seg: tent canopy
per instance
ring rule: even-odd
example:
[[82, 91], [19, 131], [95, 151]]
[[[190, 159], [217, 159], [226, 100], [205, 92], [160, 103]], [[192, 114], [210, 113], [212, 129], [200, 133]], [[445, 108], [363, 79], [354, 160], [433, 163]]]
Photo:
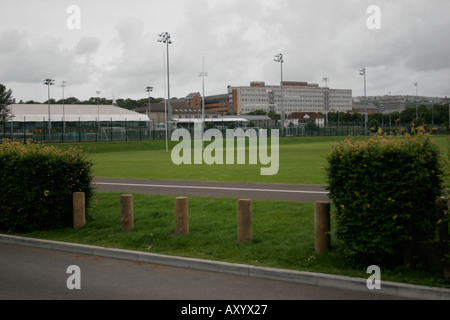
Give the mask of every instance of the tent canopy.
[[[50, 104], [50, 120], [53, 122], [60, 122], [64, 121], [69, 122], [76, 122], [80, 121], [85, 122], [95, 122], [99, 119], [102, 121], [141, 121], [148, 122], [150, 118], [146, 115], [112, 105], [74, 105]], [[49, 118], [49, 109], [48, 105], [42, 104], [12, 104], [10, 107], [13, 117], [12, 121], [19, 122], [46, 122]]]

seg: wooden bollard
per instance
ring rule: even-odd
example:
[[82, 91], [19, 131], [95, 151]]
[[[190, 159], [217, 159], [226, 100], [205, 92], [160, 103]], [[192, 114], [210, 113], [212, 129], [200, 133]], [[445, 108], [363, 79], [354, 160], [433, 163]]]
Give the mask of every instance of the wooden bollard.
[[315, 205], [315, 251], [318, 253], [324, 253], [329, 251], [331, 246], [331, 241], [330, 232], [331, 228], [330, 221], [330, 202], [316, 202]]
[[126, 194], [121, 196], [121, 224], [122, 232], [128, 232], [133, 230], [134, 228], [133, 202], [133, 195], [129, 194]]
[[251, 200], [240, 199], [242, 200], [238, 200], [237, 210], [238, 232], [238, 241], [241, 242], [252, 241], [252, 204]]
[[439, 240], [443, 243], [450, 240], [449, 229], [449, 223], [446, 219], [445, 215], [448, 210], [448, 200], [444, 198], [439, 198], [436, 202], [436, 218], [438, 222], [437, 224], [438, 236]]
[[188, 207], [188, 198], [184, 197], [177, 197], [175, 200], [175, 234], [178, 235], [185, 235], [189, 234], [189, 230]]
[[75, 229], [79, 229], [84, 227], [85, 225], [85, 193], [83, 192], [76, 192], [74, 193], [73, 194], [73, 228]]

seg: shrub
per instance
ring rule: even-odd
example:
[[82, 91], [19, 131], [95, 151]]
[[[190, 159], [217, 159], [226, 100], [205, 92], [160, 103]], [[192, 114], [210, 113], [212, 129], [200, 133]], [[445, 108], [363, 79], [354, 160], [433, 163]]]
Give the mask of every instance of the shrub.
[[419, 133], [414, 135], [408, 134], [401, 136], [389, 136], [377, 134], [367, 139], [348, 139], [334, 146], [327, 158], [328, 164], [326, 169], [330, 196], [336, 208], [336, 235], [342, 242], [346, 252], [358, 260], [370, 262], [384, 262], [397, 264], [402, 261], [405, 249], [410, 242], [434, 239], [436, 232], [435, 206], [437, 197], [441, 196], [442, 172], [439, 150], [427, 135]]
[[88, 207], [93, 191], [91, 184], [92, 180], [91, 168], [92, 164], [81, 150], [74, 148], [67, 150], [60, 150], [53, 146], [47, 146], [30, 142], [26, 143], [3, 141], [0, 146], [0, 229], [6, 231], [28, 232], [36, 230], [50, 229], [71, 226], [73, 221], [72, 196], [73, 192], [85, 192], [86, 207]]

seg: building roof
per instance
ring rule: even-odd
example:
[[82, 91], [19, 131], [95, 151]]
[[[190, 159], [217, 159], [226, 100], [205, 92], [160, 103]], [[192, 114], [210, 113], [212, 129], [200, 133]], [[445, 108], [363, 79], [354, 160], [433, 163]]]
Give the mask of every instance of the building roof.
[[288, 119], [309, 120], [325, 119], [324, 118], [324, 116], [319, 113], [313, 112], [293, 112], [295, 113], [291, 113], [288, 117]]
[[[184, 100], [176, 99], [178, 100], [171, 100], [172, 113], [173, 115], [180, 114], [196, 114], [202, 110], [200, 109], [193, 108], [185, 104]], [[151, 112], [165, 112], [166, 108], [168, 108], [168, 104], [163, 101], [157, 103], [151, 103], [150, 106]], [[148, 110], [148, 102], [141, 107], [135, 110], [139, 113], [146, 114]], [[218, 112], [211, 110], [205, 109], [205, 114], [219, 114]]]
[[[63, 121], [63, 117], [67, 122], [90, 121], [97, 121], [99, 117], [101, 121], [148, 121], [149, 119], [147, 115], [139, 113], [112, 105], [76, 105], [68, 104], [63, 106], [62, 104], [50, 104], [50, 120], [56, 122]], [[48, 121], [49, 115], [49, 109], [47, 104], [14, 104], [11, 105], [13, 117], [13, 121], [22, 122], [37, 122]]]
[[238, 116], [228, 115], [221, 118], [226, 119], [230, 119], [232, 122], [234, 118], [235, 119], [244, 119], [250, 121], [268, 121], [272, 119], [266, 115], [242, 115]]

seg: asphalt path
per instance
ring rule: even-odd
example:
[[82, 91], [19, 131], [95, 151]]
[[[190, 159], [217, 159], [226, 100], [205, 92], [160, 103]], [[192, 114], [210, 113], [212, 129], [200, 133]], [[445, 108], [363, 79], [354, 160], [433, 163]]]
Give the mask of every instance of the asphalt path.
[[[0, 300], [144, 300], [213, 301], [260, 301], [260, 305], [265, 301], [332, 300], [397, 300], [395, 297], [367, 292], [355, 291], [337, 288], [331, 288], [276, 280], [256, 278], [230, 274], [174, 267], [81, 254], [28, 246], [0, 243]], [[74, 271], [68, 270], [69, 266], [79, 266], [79, 282], [73, 281]], [[80, 284], [79, 288], [68, 288], [75, 283]]]
[[308, 202], [313, 203], [319, 201], [329, 201], [328, 192], [322, 186], [314, 185], [271, 184], [255, 183], [213, 182], [191, 181], [155, 180], [123, 179], [106, 178], [94, 178], [95, 189], [100, 192], [115, 192], [134, 193], [153, 194], [177, 196], [197, 196], [259, 200], [271, 200], [301, 202]]

